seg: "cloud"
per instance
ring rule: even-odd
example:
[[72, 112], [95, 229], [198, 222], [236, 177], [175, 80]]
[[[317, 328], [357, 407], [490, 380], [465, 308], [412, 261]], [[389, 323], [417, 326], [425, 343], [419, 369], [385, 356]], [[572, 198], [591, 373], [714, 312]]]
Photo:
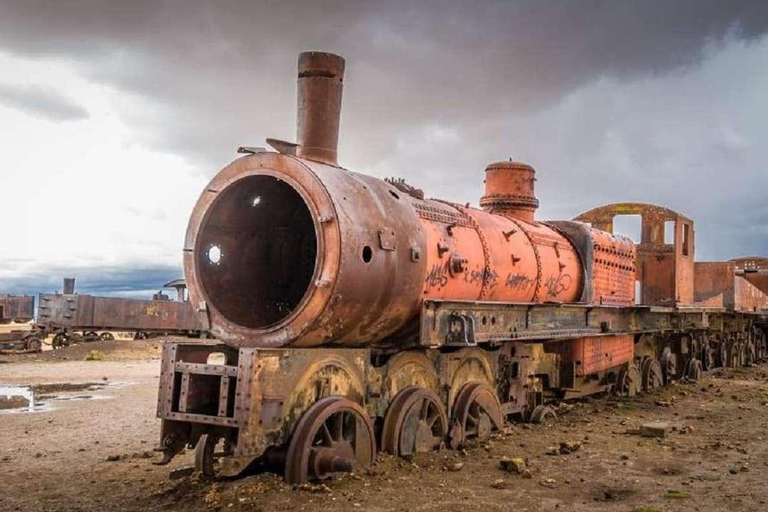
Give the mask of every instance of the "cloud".
[[144, 295], [160, 290], [163, 284], [181, 276], [181, 266], [165, 265], [146, 266], [133, 268], [122, 266], [65, 266], [53, 265], [31, 269], [19, 275], [2, 279], [2, 293], [19, 294], [41, 292], [46, 293], [61, 292], [63, 277], [76, 277], [76, 289], [77, 293], [99, 295], [136, 296], [137, 292]]
[[[0, 49], [26, 59], [56, 59], [67, 62], [87, 81], [132, 99], [109, 105], [127, 130], [122, 136], [131, 144], [183, 158], [196, 172], [209, 177], [234, 157], [238, 145], [262, 145], [266, 136], [292, 140], [295, 132], [295, 59], [299, 51], [317, 49], [341, 53], [347, 60], [340, 149], [340, 163], [355, 171], [405, 177], [434, 197], [475, 204], [482, 193], [482, 170], [488, 162], [513, 156], [537, 167], [541, 218], [569, 217], [602, 203], [629, 200], [655, 201], [683, 211], [696, 219], [699, 254], [711, 259], [768, 251], [768, 233], [750, 223], [765, 211], [760, 191], [767, 188], [768, 153], [758, 142], [768, 129], [764, 91], [768, 85], [768, 4], [763, 0], [585, 0], [578, 2], [548, 2], [535, 0], [467, 2], [457, 0], [331, 1], [141, 1], [76, 0], [67, 2], [6, 2], [0, 9]], [[163, 216], [156, 204], [136, 203], [122, 209], [124, 225]], [[190, 197], [197, 195], [180, 186], [175, 191]]]
[[0, 84], [0, 106], [12, 108], [54, 121], [77, 121], [89, 118], [88, 111], [70, 99], [61, 95], [54, 90], [46, 87], [34, 86], [22, 86], [6, 84]]
[[293, 82], [293, 61], [300, 50], [321, 48], [346, 55], [349, 72], [344, 145], [350, 148], [363, 147], [366, 161], [389, 152], [391, 134], [412, 123], [455, 125], [537, 110], [552, 104], [574, 89], [607, 74], [625, 80], [699, 63], [707, 46], [720, 44], [729, 37], [752, 40], [768, 28], [768, 8], [763, 1], [726, 0], [541, 2], [537, 0], [472, 2], [452, 1], [269, 1], [265, 2], [145, 1], [125, 2], [99, 1], [51, 2], [33, 0], [6, 4], [0, 20], [0, 45], [10, 51], [29, 56], [61, 56], [78, 63], [91, 79], [147, 97], [157, 107], [148, 112], [127, 112], [140, 139], [163, 150], [183, 152], [210, 165], [221, 163], [237, 145], [275, 135], [292, 139]]

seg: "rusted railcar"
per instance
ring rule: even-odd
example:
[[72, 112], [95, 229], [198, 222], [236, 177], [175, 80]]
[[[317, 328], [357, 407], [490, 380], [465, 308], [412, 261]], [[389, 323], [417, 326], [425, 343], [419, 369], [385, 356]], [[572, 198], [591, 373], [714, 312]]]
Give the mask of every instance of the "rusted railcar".
[[[173, 301], [163, 294], [155, 294], [154, 300], [142, 300], [95, 296], [74, 293], [74, 279], [65, 279], [64, 290], [70, 293], [40, 294], [36, 324], [36, 328], [44, 335], [54, 334], [53, 348], [58, 348], [80, 341], [109, 340], [114, 339], [113, 331], [132, 332], [137, 339], [160, 335], [174, 335], [199, 336], [203, 331], [200, 320], [187, 301]], [[183, 284], [173, 281], [168, 285], [183, 286]], [[179, 296], [183, 297], [183, 290]]]
[[10, 295], [0, 295], [0, 324], [4, 324], [12, 322], [22, 323], [31, 321], [34, 317], [35, 300], [34, 296], [22, 295], [24, 296]]
[[[254, 465], [282, 472], [289, 482], [304, 482], [371, 465], [378, 449], [401, 455], [486, 439], [507, 420], [542, 421], [554, 413], [548, 403], [607, 390], [627, 395], [650, 391], [678, 378], [696, 379], [715, 365], [743, 365], [766, 357], [766, 314], [694, 304], [693, 221], [670, 210], [652, 206], [640, 245], [612, 233], [612, 208], [588, 213], [575, 221], [539, 222], [535, 217], [534, 168], [521, 162], [503, 161], [487, 166], [481, 209], [430, 198], [401, 180], [382, 180], [339, 167], [337, 153], [344, 60], [330, 53], [301, 53], [298, 68], [298, 144], [268, 139], [275, 152], [243, 148], [248, 154], [226, 167], [206, 186], [190, 218], [183, 254], [190, 299], [203, 324], [217, 339], [197, 342], [171, 338], [164, 345], [157, 414], [162, 419], [161, 446], [165, 463], [186, 446], [196, 446], [196, 467], [205, 474], [235, 475]], [[669, 216], [676, 222], [674, 242], [666, 244], [656, 232]], [[637, 304], [636, 288], [642, 289], [643, 304]]]
[[[35, 333], [33, 327], [29, 325], [13, 326], [0, 332], [0, 352], [35, 352], [41, 350], [41, 340]], [[35, 304], [35, 297], [26, 295], [22, 296], [8, 295], [0, 295], [0, 324], [8, 324], [12, 323], [27, 324], [34, 318]]]

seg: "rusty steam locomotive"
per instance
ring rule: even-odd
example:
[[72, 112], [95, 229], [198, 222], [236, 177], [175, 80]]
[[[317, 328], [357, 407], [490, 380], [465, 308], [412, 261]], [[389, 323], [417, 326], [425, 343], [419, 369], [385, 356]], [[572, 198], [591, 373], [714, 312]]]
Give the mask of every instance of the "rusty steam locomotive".
[[[400, 456], [485, 439], [512, 417], [538, 423], [554, 413], [547, 403], [608, 390], [627, 395], [649, 391], [677, 378], [697, 379], [714, 366], [746, 364], [766, 356], [766, 289], [749, 310], [740, 311], [734, 300], [734, 280], [762, 272], [733, 263], [701, 270], [720, 278], [724, 289], [695, 288], [692, 221], [670, 210], [644, 205], [626, 205], [589, 212], [579, 221], [540, 222], [535, 219], [534, 168], [507, 160], [487, 166], [481, 209], [423, 197], [423, 193], [399, 180], [382, 180], [339, 167], [336, 157], [345, 60], [329, 53], [307, 52], [298, 57], [298, 144], [268, 139], [275, 151], [241, 148], [247, 154], [226, 167], [206, 186], [191, 215], [183, 255], [190, 300], [213, 340], [168, 339], [164, 346], [157, 413], [162, 420], [161, 447], [166, 462], [187, 446], [196, 446], [196, 468], [206, 474], [235, 475], [254, 464], [284, 473], [289, 482], [303, 482], [372, 465], [378, 449]], [[635, 211], [643, 215], [643, 242], [611, 234], [613, 215]], [[675, 221], [674, 243], [663, 241], [664, 221]]]

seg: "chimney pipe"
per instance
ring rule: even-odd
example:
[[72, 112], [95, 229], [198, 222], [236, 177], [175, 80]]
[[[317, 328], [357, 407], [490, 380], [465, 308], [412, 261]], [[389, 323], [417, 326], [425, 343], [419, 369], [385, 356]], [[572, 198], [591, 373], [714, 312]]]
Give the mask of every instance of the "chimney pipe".
[[331, 165], [338, 166], [337, 153], [345, 60], [336, 54], [320, 52], [304, 52], [299, 55], [298, 64], [297, 140], [298, 146], [296, 155], [302, 158]]
[[75, 293], [75, 278], [63, 278], [63, 289], [62, 293], [66, 295], [71, 295]]

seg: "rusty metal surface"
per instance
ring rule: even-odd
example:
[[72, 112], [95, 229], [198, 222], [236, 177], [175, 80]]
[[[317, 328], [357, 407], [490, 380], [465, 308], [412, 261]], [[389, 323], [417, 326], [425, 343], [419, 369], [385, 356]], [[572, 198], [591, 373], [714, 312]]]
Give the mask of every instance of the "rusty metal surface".
[[34, 318], [35, 300], [35, 296], [28, 296], [0, 295], [0, 323], [7, 323], [12, 321], [19, 322], [28, 322]]
[[515, 162], [511, 160], [507, 162], [497, 162], [489, 165], [485, 170], [485, 194], [480, 200], [480, 205], [488, 212], [515, 217], [530, 223], [534, 222], [534, 213], [540, 204], [535, 195], [534, 188], [535, 180], [535, 170], [530, 165], [520, 162]]
[[744, 257], [731, 260], [742, 277], [765, 294], [768, 295], [768, 258], [756, 257]]
[[188, 303], [166, 300], [154, 301], [99, 297], [87, 295], [40, 294], [37, 321], [37, 325], [73, 329], [157, 331], [162, 332], [184, 331], [197, 332], [205, 330]]
[[301, 158], [335, 166], [337, 165], [337, 152], [345, 61], [339, 56], [333, 54], [320, 52], [304, 52], [299, 55], [298, 66], [297, 123], [297, 142], [296, 155]]
[[758, 265], [759, 260], [753, 259], [745, 260], [733, 260], [726, 262], [696, 262], [695, 267], [695, 299], [698, 306], [722, 307], [739, 311], [756, 311], [768, 309], [768, 295], [758, 286], [763, 284], [760, 278], [766, 276]]
[[566, 364], [575, 364], [575, 375], [579, 377], [602, 372], [631, 361], [634, 356], [634, 337], [630, 335], [622, 335], [618, 336], [589, 336], [556, 344], [555, 348], [547, 348], [548, 351], [558, 351]]
[[[691, 219], [673, 210], [656, 205], [641, 203], [615, 203], [596, 208], [577, 216], [573, 220], [589, 223], [595, 228], [613, 234], [614, 218], [619, 215], [639, 215], [641, 219], [641, 239], [637, 247], [637, 278], [641, 284], [641, 303], [662, 306], [689, 305], [694, 302], [694, 224]], [[674, 241], [665, 241], [665, 222], [674, 222]]]
[[731, 262], [696, 262], [694, 269], [694, 300], [697, 305], [711, 307], [723, 307], [731, 309], [734, 308], [735, 302], [734, 290], [735, 282], [735, 265]]

